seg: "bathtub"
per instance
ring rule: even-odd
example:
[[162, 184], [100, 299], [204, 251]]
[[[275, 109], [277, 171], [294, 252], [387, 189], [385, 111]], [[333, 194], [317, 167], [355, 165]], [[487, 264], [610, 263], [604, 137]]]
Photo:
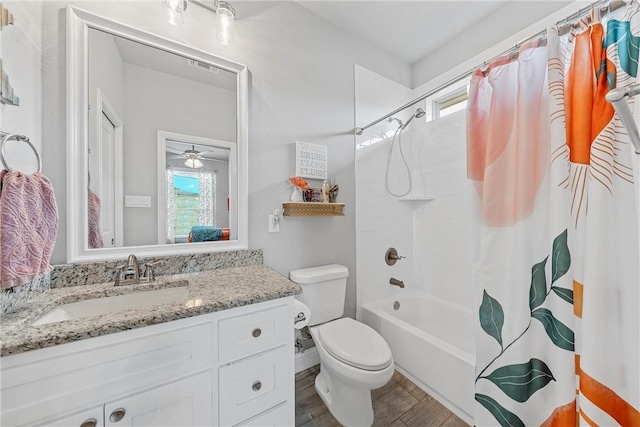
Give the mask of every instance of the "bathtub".
[[[475, 353], [471, 310], [420, 292], [407, 292], [393, 298], [362, 305], [361, 320], [378, 331], [384, 338], [391, 348], [396, 365], [401, 372], [454, 413], [468, 423], [473, 425]], [[394, 310], [394, 304], [397, 300], [399, 308]]]

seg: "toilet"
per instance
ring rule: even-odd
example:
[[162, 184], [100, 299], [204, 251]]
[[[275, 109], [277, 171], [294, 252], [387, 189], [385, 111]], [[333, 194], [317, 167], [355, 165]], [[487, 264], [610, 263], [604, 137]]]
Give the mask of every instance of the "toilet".
[[386, 342], [373, 328], [350, 318], [341, 318], [344, 312], [344, 303], [348, 270], [345, 266], [334, 264], [290, 271], [290, 279], [301, 286], [303, 293], [295, 297], [310, 308], [311, 315], [308, 325], [320, 357], [320, 372], [315, 380], [315, 389], [335, 418], [342, 424], [349, 427], [372, 425], [374, 418], [371, 399], [371, 390], [381, 387], [391, 379], [394, 371], [394, 363], [390, 348]]

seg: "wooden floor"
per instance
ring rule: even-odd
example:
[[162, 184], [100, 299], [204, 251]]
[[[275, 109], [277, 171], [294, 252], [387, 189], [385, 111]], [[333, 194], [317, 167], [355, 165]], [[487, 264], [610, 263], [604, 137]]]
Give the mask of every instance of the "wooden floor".
[[[397, 371], [390, 381], [383, 387], [372, 391], [372, 398], [374, 413], [374, 426], [385, 427], [455, 427], [468, 426], [465, 422], [459, 418]], [[318, 395], [314, 386], [315, 378], [319, 371], [319, 365], [296, 374], [296, 427], [341, 427], [340, 423], [335, 420]]]

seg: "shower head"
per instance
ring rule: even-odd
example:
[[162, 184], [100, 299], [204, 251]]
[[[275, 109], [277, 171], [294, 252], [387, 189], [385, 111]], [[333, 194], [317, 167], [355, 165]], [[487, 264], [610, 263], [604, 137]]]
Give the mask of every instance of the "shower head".
[[400, 128], [404, 128], [404, 125], [402, 121], [401, 120], [394, 117], [390, 117], [388, 120], [389, 123], [392, 123], [393, 121], [397, 121]]
[[408, 121], [404, 124], [403, 129], [404, 130], [414, 118], [421, 118], [425, 116], [426, 114], [425, 110], [422, 108], [418, 108], [414, 114], [410, 117]]

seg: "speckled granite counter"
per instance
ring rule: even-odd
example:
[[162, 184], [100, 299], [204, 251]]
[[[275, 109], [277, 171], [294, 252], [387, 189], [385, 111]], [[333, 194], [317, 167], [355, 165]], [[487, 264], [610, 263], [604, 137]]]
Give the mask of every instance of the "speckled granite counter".
[[[223, 310], [298, 294], [301, 290], [297, 285], [278, 273], [261, 264], [161, 277], [156, 282], [116, 287], [109, 283], [52, 289], [37, 296], [28, 306], [2, 316], [0, 324], [0, 357], [75, 341]], [[188, 285], [189, 296], [187, 301], [180, 301], [121, 311], [102, 315], [35, 326], [35, 322], [58, 305], [95, 298], [122, 295], [145, 290], [151, 290]]]

